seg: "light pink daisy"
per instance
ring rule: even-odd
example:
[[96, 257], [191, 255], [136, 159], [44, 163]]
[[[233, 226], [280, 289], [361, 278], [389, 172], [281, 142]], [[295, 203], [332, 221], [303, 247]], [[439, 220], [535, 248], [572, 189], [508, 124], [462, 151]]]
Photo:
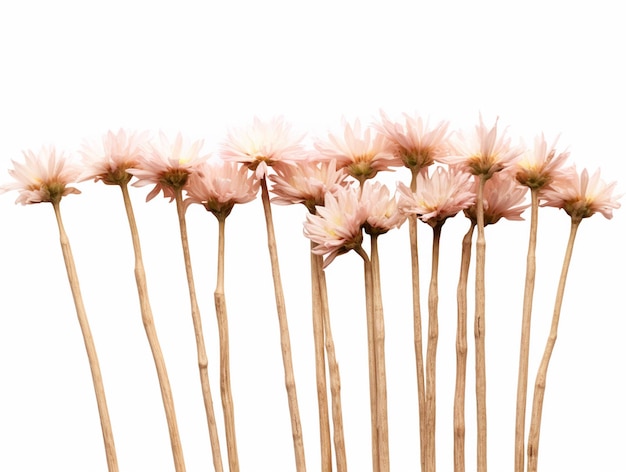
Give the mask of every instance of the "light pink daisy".
[[543, 134], [535, 138], [534, 148], [525, 151], [515, 165], [516, 173], [515, 178], [522, 184], [532, 189], [536, 189], [540, 190], [546, 188], [556, 178], [557, 180], [564, 171], [564, 167], [570, 152], [562, 152], [557, 154], [555, 147], [558, 139], [554, 141], [549, 147]]
[[147, 196], [146, 201], [152, 200], [160, 191], [171, 201], [175, 198], [176, 192], [183, 189], [188, 179], [189, 175], [195, 172], [200, 164], [208, 158], [208, 154], [199, 154], [203, 144], [203, 140], [197, 140], [187, 148], [183, 148], [183, 136], [179, 133], [172, 144], [161, 131], [158, 141], [152, 141], [146, 145], [144, 155], [140, 156], [137, 167], [126, 170], [138, 179], [133, 185], [139, 187], [154, 184], [154, 188]]
[[393, 144], [392, 148], [395, 155], [400, 158], [405, 167], [417, 171], [421, 170], [433, 164], [439, 157], [447, 155], [448, 151], [447, 143], [449, 122], [443, 120], [430, 128], [428, 121], [424, 122], [421, 116], [411, 116], [405, 113], [404, 123], [391, 121], [385, 113], [381, 111], [381, 121], [373, 126]]
[[406, 213], [400, 211], [398, 207], [398, 202], [395, 195], [391, 196], [388, 187], [378, 182], [370, 181], [365, 182], [360, 197], [360, 201], [365, 210], [367, 218], [364, 228], [368, 234], [383, 234], [394, 228], [398, 228], [403, 224], [407, 217]]
[[322, 159], [337, 159], [337, 168], [344, 168], [347, 173], [356, 179], [362, 184], [366, 180], [372, 178], [380, 171], [389, 170], [390, 167], [402, 165], [402, 161], [393, 154], [390, 142], [381, 134], [369, 128], [362, 130], [360, 120], [356, 120], [352, 127], [345, 119], [341, 121], [344, 128], [343, 138], [328, 133], [328, 142], [317, 140], [314, 144], [315, 149], [319, 152]]
[[137, 167], [141, 157], [144, 153], [149, 137], [148, 132], [130, 132], [121, 128], [116, 134], [110, 130], [102, 137], [101, 142], [83, 143], [80, 153], [83, 158], [84, 171], [81, 180], [89, 180], [102, 181], [108, 185], [122, 185], [128, 183], [132, 177], [126, 169]]
[[259, 188], [259, 181], [249, 174], [246, 167], [234, 162], [225, 161], [221, 159], [212, 159], [197, 166], [196, 170], [189, 178], [185, 188], [187, 195], [185, 206], [195, 203], [201, 204], [218, 218], [227, 217], [235, 204], [246, 203], [255, 199]]
[[451, 168], [447, 170], [441, 166], [437, 166], [430, 176], [427, 172], [417, 175], [417, 189], [414, 194], [404, 183], [398, 183], [399, 206], [403, 212], [417, 214], [420, 219], [432, 226], [442, 224], [448, 218], [469, 207], [474, 203], [476, 196], [472, 175], [457, 168]]
[[598, 212], [610, 220], [613, 215], [613, 209], [617, 209], [622, 205], [617, 201], [622, 195], [613, 195], [617, 182], [607, 184], [600, 176], [600, 169], [596, 170], [591, 178], [586, 168], [579, 174], [573, 166], [559, 178], [552, 182], [551, 188], [546, 190], [542, 196], [542, 206], [549, 206], [563, 209], [575, 220], [579, 220], [589, 217]]
[[307, 214], [304, 226], [304, 234], [317, 245], [311, 250], [315, 254], [326, 256], [324, 263], [325, 268], [337, 256], [359, 247], [362, 242], [362, 226], [368, 218], [364, 208], [359, 201], [358, 190], [353, 187], [342, 187], [334, 193], [327, 192], [325, 196], [324, 206], [318, 206], [316, 214]]
[[273, 183], [272, 192], [277, 196], [272, 199], [274, 203], [285, 205], [300, 203], [304, 204], [311, 213], [315, 213], [315, 207], [323, 205], [326, 192], [332, 192], [338, 187], [349, 185], [346, 181], [347, 174], [341, 170], [336, 170], [336, 161], [318, 162], [308, 160], [294, 164], [286, 165], [276, 169], [276, 174], [270, 175], [270, 179]]
[[[501, 172], [496, 174], [485, 183], [483, 194], [484, 225], [496, 224], [501, 218], [516, 221], [524, 220], [521, 215], [531, 204], [526, 203], [526, 196], [529, 188], [519, 184], [511, 172]], [[465, 210], [465, 215], [476, 224], [476, 207], [475, 204]]]
[[488, 179], [494, 174], [512, 165], [522, 151], [519, 147], [513, 147], [510, 142], [510, 138], [498, 133], [497, 120], [492, 128], [486, 128], [481, 115], [480, 122], [475, 128], [475, 133], [468, 135], [458, 132], [451, 137], [450, 144], [450, 155], [438, 158], [440, 162], [452, 165], [459, 165], [466, 171], [472, 174], [483, 176]]
[[304, 136], [295, 135], [289, 124], [285, 123], [282, 117], [275, 118], [267, 122], [262, 121], [255, 116], [252, 126], [229, 131], [226, 141], [221, 145], [220, 154], [223, 159], [239, 162], [247, 165], [250, 170], [255, 171], [257, 179], [261, 179], [267, 176], [269, 166], [278, 166], [282, 163], [293, 163], [305, 158], [305, 153], [301, 142]]
[[78, 180], [82, 170], [77, 164], [73, 162], [62, 153], [56, 151], [54, 147], [42, 147], [37, 155], [31, 150], [22, 151], [26, 161], [22, 164], [12, 160], [14, 168], [9, 170], [9, 175], [14, 178], [15, 182], [6, 184], [0, 187], [0, 194], [12, 190], [19, 190], [19, 195], [16, 202], [24, 205], [44, 202], [59, 203], [62, 197], [71, 194], [80, 194], [79, 190], [67, 185]]

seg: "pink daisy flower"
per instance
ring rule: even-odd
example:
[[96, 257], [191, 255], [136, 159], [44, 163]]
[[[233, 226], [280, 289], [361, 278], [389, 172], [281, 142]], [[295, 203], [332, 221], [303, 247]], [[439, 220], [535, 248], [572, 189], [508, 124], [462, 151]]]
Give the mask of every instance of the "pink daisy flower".
[[[521, 186], [510, 172], [501, 172], [496, 174], [485, 183], [483, 194], [483, 203], [484, 219], [485, 225], [495, 224], [502, 218], [515, 221], [523, 220], [521, 214], [531, 205], [526, 202], [526, 196], [528, 191], [528, 187]], [[475, 204], [465, 210], [465, 215], [476, 224], [476, 209]]]
[[249, 169], [255, 172], [257, 178], [261, 179], [267, 176], [269, 166], [279, 166], [283, 163], [293, 163], [305, 158], [305, 153], [301, 142], [304, 136], [296, 136], [293, 132], [290, 125], [284, 122], [282, 117], [275, 118], [267, 122], [263, 122], [255, 116], [251, 127], [233, 130], [229, 132], [226, 141], [221, 145], [220, 154], [223, 159], [239, 162], [247, 165]]
[[235, 204], [246, 203], [255, 199], [259, 188], [259, 181], [249, 174], [247, 168], [239, 164], [218, 159], [214, 159], [199, 164], [194, 173], [190, 175], [185, 189], [187, 194], [185, 201], [186, 206], [195, 203], [201, 204], [218, 218], [227, 217]]
[[30, 150], [22, 151], [26, 161], [22, 164], [12, 160], [14, 168], [9, 170], [9, 175], [14, 178], [15, 182], [6, 184], [0, 187], [0, 194], [12, 190], [19, 190], [19, 195], [16, 202], [24, 205], [44, 202], [59, 203], [62, 197], [71, 194], [80, 194], [79, 190], [67, 185], [78, 180], [82, 170], [77, 164], [71, 161], [61, 153], [57, 153], [54, 147], [42, 147], [38, 154]]
[[384, 185], [379, 182], [367, 181], [364, 185], [360, 197], [360, 201], [366, 213], [367, 219], [363, 229], [369, 234], [383, 234], [394, 228], [398, 228], [403, 224], [407, 217], [406, 213], [400, 211], [398, 207], [398, 202], [395, 195], [390, 195], [389, 189]]
[[326, 192], [332, 192], [338, 187], [349, 185], [346, 181], [347, 174], [340, 170], [336, 170], [336, 161], [322, 162], [316, 162], [307, 160], [295, 164], [285, 165], [276, 169], [276, 174], [270, 175], [270, 179], [273, 183], [272, 192], [277, 196], [272, 199], [274, 203], [285, 205], [300, 203], [304, 204], [311, 213], [315, 213], [317, 206], [323, 206]]
[[83, 143], [82, 148], [79, 152], [83, 158], [84, 171], [81, 180], [93, 179], [97, 182], [101, 180], [108, 185], [120, 185], [128, 183], [132, 177], [126, 169], [136, 167], [145, 151], [144, 147], [148, 142], [148, 132], [129, 132], [121, 128], [116, 134], [109, 130], [100, 142]]
[[521, 184], [533, 189], [543, 189], [551, 183], [556, 178], [563, 174], [569, 152], [562, 152], [557, 154], [555, 147], [558, 139], [549, 147], [543, 135], [535, 137], [534, 149], [525, 151], [515, 165], [516, 173], [515, 177]]
[[622, 196], [613, 194], [617, 183], [613, 182], [608, 184], [600, 178], [600, 169], [596, 170], [590, 177], [586, 168], [579, 174], [573, 166], [561, 176], [552, 183], [551, 188], [546, 190], [542, 196], [542, 206], [549, 206], [562, 209], [575, 220], [578, 220], [589, 217], [598, 212], [610, 220], [613, 215], [613, 209], [618, 209], [621, 205], [617, 200]]
[[360, 121], [356, 120], [353, 127], [343, 119], [342, 123], [344, 128], [343, 138], [328, 133], [328, 142], [317, 140], [314, 144], [315, 149], [319, 152], [322, 159], [337, 159], [337, 168], [344, 168], [346, 172], [362, 184], [366, 180], [372, 178], [380, 171], [389, 170], [390, 167], [402, 165], [402, 161], [393, 154], [390, 143], [383, 134], [373, 133], [369, 127], [362, 131]]
[[445, 169], [441, 166], [437, 166], [431, 175], [425, 172], [417, 175], [417, 189], [414, 194], [404, 183], [398, 183], [399, 205], [403, 212], [417, 214], [420, 219], [433, 227], [444, 222], [448, 218], [469, 207], [474, 203], [476, 196], [474, 188], [474, 181], [471, 175], [456, 168]]
[[132, 186], [140, 187], [155, 184], [154, 188], [147, 196], [146, 201], [150, 200], [163, 190], [164, 197], [174, 199], [177, 191], [182, 190], [187, 182], [189, 175], [195, 172], [200, 164], [208, 158], [208, 154], [199, 154], [203, 144], [203, 140], [196, 140], [189, 148], [183, 148], [183, 136], [179, 133], [172, 144], [161, 131], [158, 142], [152, 141], [146, 145], [144, 154], [139, 157], [137, 167], [126, 170], [138, 179]]
[[362, 227], [367, 219], [366, 211], [359, 201], [358, 190], [353, 187], [342, 187], [334, 193], [326, 192], [324, 206], [318, 206], [316, 214], [307, 214], [304, 226], [304, 234], [317, 245], [311, 250], [315, 254], [326, 256], [324, 263], [324, 267], [328, 266], [336, 256], [343, 254], [359, 247], [362, 242]]
[[448, 151], [447, 143], [449, 122], [443, 120], [430, 128], [428, 121], [424, 122], [420, 116], [411, 116], [404, 114], [405, 119], [403, 123], [391, 121], [385, 113], [381, 111], [381, 122], [373, 126], [392, 143], [393, 153], [401, 160], [405, 167], [419, 171], [433, 164], [439, 157], [447, 155]]
[[475, 128], [475, 134], [465, 135], [461, 132], [457, 132], [450, 140], [450, 156], [440, 157], [438, 161], [451, 165], [460, 165], [462, 169], [474, 175], [481, 175], [489, 179], [493, 174], [511, 166], [522, 151], [520, 148], [512, 146], [509, 138], [502, 134], [498, 134], [497, 120], [492, 128], [486, 128], [481, 115], [480, 122]]

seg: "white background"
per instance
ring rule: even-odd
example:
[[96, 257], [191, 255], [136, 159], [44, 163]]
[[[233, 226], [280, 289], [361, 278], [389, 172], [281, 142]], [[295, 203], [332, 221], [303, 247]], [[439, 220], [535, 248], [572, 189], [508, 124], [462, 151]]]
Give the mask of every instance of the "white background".
[[[7, 1], [0, 5], [0, 161], [5, 170], [26, 149], [48, 144], [70, 151], [114, 128], [181, 131], [190, 139], [205, 138], [207, 151], [214, 151], [229, 127], [249, 124], [255, 114], [264, 118], [281, 115], [312, 137], [336, 129], [342, 115], [371, 122], [381, 108], [394, 116], [404, 111], [451, 121], [453, 129], [474, 126], [481, 111], [489, 124], [498, 116], [516, 142], [520, 136], [530, 143], [541, 130], [551, 139], [558, 134], [579, 167], [601, 168], [606, 179], [619, 181], [619, 192], [626, 188], [623, 135], [626, 123], [623, 14], [617, 2], [512, 1], [222, 1]], [[106, 466], [90, 374], [63, 264], [51, 205], [14, 206], [15, 193], [0, 196], [0, 471], [100, 471]], [[598, 215], [582, 223], [574, 252], [558, 338], [548, 377], [540, 450], [540, 468], [545, 471], [625, 471], [626, 416], [624, 275], [626, 222], [622, 208], [610, 222]], [[132, 269], [132, 249], [119, 189], [89, 182], [79, 185], [84, 194], [64, 199], [62, 207], [101, 364], [121, 470], [166, 471], [173, 469], [166, 425], [153, 363], [142, 327]], [[295, 469], [261, 201], [235, 208], [227, 223], [226, 292], [230, 321], [233, 386], [241, 467], [243, 471], [289, 471]], [[211, 463], [175, 209], [163, 198], [144, 204], [146, 189], [132, 190], [141, 235], [153, 310], [170, 375], [188, 471], [209, 470]], [[528, 222], [503, 222], [487, 229], [487, 346], [489, 465], [492, 471], [512, 470], [517, 362]], [[408, 230], [406, 226], [380, 239], [386, 324], [391, 458], [393, 471], [418, 470], [416, 387], [411, 323]], [[370, 468], [366, 342], [361, 261], [353, 252], [340, 257], [327, 269], [334, 334], [342, 377], [346, 445], [350, 471]], [[308, 468], [320, 469], [310, 310], [308, 242], [302, 235], [303, 207], [274, 207]], [[452, 470], [452, 397], [454, 385], [455, 296], [461, 238], [468, 224], [460, 215], [444, 226], [440, 288], [440, 334], [438, 360], [438, 457], [440, 471]], [[531, 386], [546, 338], [570, 220], [561, 210], [540, 210], [538, 262], [530, 372]], [[212, 216], [199, 207], [188, 210], [192, 254], [209, 352], [214, 403], [221, 430], [216, 330], [213, 303], [217, 226]], [[476, 464], [471, 320], [467, 400], [467, 462], [469, 471]], [[429, 270], [430, 228], [420, 224], [422, 279], [425, 299]], [[390, 184], [409, 178], [406, 171], [384, 176]]]

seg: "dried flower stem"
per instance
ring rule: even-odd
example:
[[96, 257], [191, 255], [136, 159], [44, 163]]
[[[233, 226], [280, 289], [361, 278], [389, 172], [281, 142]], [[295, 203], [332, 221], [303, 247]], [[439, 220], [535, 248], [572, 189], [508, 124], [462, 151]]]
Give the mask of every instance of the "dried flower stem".
[[375, 351], [374, 329], [373, 298], [372, 264], [366, 252], [360, 246], [354, 250], [362, 257], [364, 264], [365, 293], [366, 303], [366, 316], [368, 343], [369, 386], [370, 390], [371, 441], [372, 445], [372, 460], [373, 472], [380, 472], [379, 454], [377, 405], [377, 388], [376, 383], [377, 375]]
[[371, 257], [373, 298], [373, 317], [374, 339], [376, 374], [376, 405], [377, 427], [378, 448], [380, 472], [389, 472], [389, 452], [388, 429], [387, 398], [386, 376], [384, 346], [385, 337], [383, 309], [381, 287], [380, 268], [378, 246], [378, 235], [371, 235]]
[[103, 437], [108, 470], [114, 472], [119, 471], [115, 446], [108, 410], [102, 377], [95, 347], [82, 297], [77, 273], [69, 241], [62, 222], [59, 201], [52, 202], [58, 226], [62, 251], [78, 319], [86, 349], [93, 382]]
[[536, 253], [538, 218], [538, 189], [531, 187], [531, 214], [529, 243], [528, 247], [522, 321], [520, 347], [517, 396], [515, 439], [515, 472], [524, 472], [525, 453], [524, 449], [528, 372], [530, 337], [531, 320], [536, 268]]
[[[331, 449], [329, 416], [326, 377], [326, 363], [324, 351], [325, 340], [324, 331], [325, 331], [320, 290], [319, 271], [317, 265], [319, 256], [312, 253], [310, 255], [311, 271], [312, 297], [312, 312], [315, 358], [316, 381], [318, 402], [318, 411], [320, 434], [321, 460], [321, 468], [322, 472], [328, 472], [332, 471], [332, 453]], [[315, 243], [311, 242], [311, 249], [315, 247]]]
[[478, 231], [476, 245], [475, 312], [474, 332], [475, 342], [477, 422], [477, 472], [487, 472], [487, 417], [485, 339], [485, 255], [486, 245], [484, 231], [484, 215], [483, 200], [484, 186], [487, 179], [485, 175], [480, 175], [476, 203], [476, 215]]
[[429, 311], [428, 332], [426, 364], [426, 422], [425, 426], [428, 439], [425, 450], [426, 454], [426, 471], [433, 472], [436, 470], [436, 449], [435, 445], [436, 419], [436, 357], [438, 338], [438, 276], [439, 254], [440, 239], [443, 222], [436, 224], [433, 228], [432, 261], [431, 268], [431, 278], [429, 290], [428, 307]]
[[558, 326], [568, 271], [576, 235], [581, 219], [579, 218], [572, 218], [570, 233], [558, 286], [554, 309], [552, 322], [549, 336], [536, 378], [535, 384], [528, 442], [528, 472], [537, 472], [538, 451], [541, 421], [543, 402], [545, 391], [547, 371], [552, 352], [556, 341]]
[[279, 327], [285, 379], [290, 414], [296, 466], [297, 472], [304, 472], [306, 467], [302, 433], [293, 366], [288, 325], [284, 296], [280, 274], [275, 234], [266, 179], [264, 176], [261, 180], [261, 192], [266, 224], [268, 240], [268, 245], [272, 270]]
[[157, 334], [148, 294], [147, 285], [138, 230], [128, 190], [127, 182], [120, 185], [131, 234], [135, 258], [135, 267], [134, 271], [139, 298], [142, 320], [155, 364], [168, 427], [175, 469], [178, 472], [185, 472], [185, 463], [178, 428], [173, 398], [166, 367]]
[[205, 411], [207, 418], [213, 461], [214, 467], [217, 472], [222, 472], [223, 470], [219, 441], [208, 374], [208, 361], [203, 334], [201, 318], [195, 288], [188, 240], [184, 206], [181, 189], [176, 189], [175, 195], [180, 231], [184, 260], [189, 292], [191, 308], [191, 312], [196, 342], [198, 363]]
[[[414, 346], [416, 362], [418, 397], [419, 424], [420, 432], [420, 456], [421, 470], [425, 472], [425, 453], [424, 449], [427, 442], [425, 431], [425, 421], [426, 417], [425, 408], [425, 385], [422, 334], [422, 327], [420, 299], [419, 266], [417, 224], [417, 216], [413, 214], [408, 217], [411, 259], [412, 285], [413, 316], [414, 334]], [[416, 180], [419, 170], [411, 168], [412, 174], [410, 188], [412, 192], [416, 192]]]
[[229, 468], [230, 472], [239, 472], [239, 464], [235, 428], [234, 410], [230, 378], [229, 343], [227, 310], [224, 287], [224, 258], [225, 236], [225, 224], [226, 216], [221, 216], [217, 218], [218, 220], [218, 249], [217, 282], [214, 297], [219, 334], [220, 352], [220, 389], [224, 418]]
[[332, 412], [333, 426], [333, 434], [337, 472], [347, 472], [347, 465], [344, 436], [341, 399], [341, 386], [339, 369], [336, 357], [333, 337], [331, 327], [328, 303], [327, 288], [322, 256], [315, 254], [315, 268], [317, 272], [317, 281], [319, 285], [319, 297], [323, 319], [325, 339], [325, 345], [328, 362], [331, 391]]
[[470, 227], [463, 239], [459, 281], [457, 289], [457, 311], [458, 315], [456, 341], [456, 362], [457, 360], [454, 406], [454, 472], [465, 472], [465, 390], [467, 355], [467, 287], [471, 253], [471, 245], [475, 224], [471, 223]]

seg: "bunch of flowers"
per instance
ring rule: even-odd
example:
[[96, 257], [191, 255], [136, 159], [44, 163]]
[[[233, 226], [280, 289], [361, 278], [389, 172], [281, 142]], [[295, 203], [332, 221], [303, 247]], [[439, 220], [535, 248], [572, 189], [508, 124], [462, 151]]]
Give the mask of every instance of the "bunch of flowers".
[[[189, 248], [186, 209], [199, 203], [218, 220], [217, 284], [214, 299], [219, 331], [220, 389], [229, 471], [239, 471], [235, 412], [230, 379], [228, 323], [224, 277], [225, 223], [235, 206], [255, 200], [260, 189], [274, 286], [296, 471], [307, 470], [288, 325], [271, 204], [305, 206], [303, 233], [310, 241], [312, 312], [322, 471], [348, 471], [343, 426], [340, 371], [334, 344], [325, 274], [336, 258], [353, 251], [362, 259], [368, 350], [372, 471], [390, 471], [385, 348], [385, 333], [379, 237], [408, 223], [412, 274], [413, 317], [421, 470], [436, 471], [435, 425], [437, 408], [438, 272], [442, 232], [445, 222], [459, 214], [467, 217], [468, 230], [462, 242], [457, 300], [457, 355], [454, 412], [454, 471], [465, 471], [465, 393], [467, 354], [467, 287], [473, 246], [476, 259], [474, 327], [476, 368], [475, 377], [477, 407], [477, 471], [487, 471], [487, 422], [485, 334], [485, 227], [504, 219], [519, 221], [530, 207], [530, 228], [521, 327], [515, 437], [515, 472], [536, 471], [542, 410], [548, 364], [555, 344], [564, 290], [576, 233], [581, 222], [598, 212], [608, 219], [619, 205], [614, 183], [606, 183], [597, 171], [579, 170], [568, 162], [569, 155], [538, 135], [531, 150], [511, 143], [511, 138], [495, 124], [489, 127], [481, 117], [473, 132], [449, 132], [449, 122], [430, 123], [417, 115], [395, 122], [383, 112], [370, 126], [343, 121], [343, 133], [315, 139], [309, 148], [282, 118], [265, 121], [255, 118], [250, 127], [231, 130], [214, 156], [202, 151], [202, 140], [187, 145], [180, 133], [172, 141], [161, 132], [155, 139], [145, 132], [109, 131], [99, 143], [83, 143], [80, 163], [52, 148], [24, 152], [24, 163], [15, 161], [9, 173], [14, 181], [0, 188], [1, 192], [18, 190], [17, 204], [51, 203], [58, 221], [62, 250], [91, 369], [109, 470], [118, 470], [115, 446], [96, 352], [82, 300], [74, 260], [61, 218], [60, 204], [63, 197], [81, 192], [72, 185], [88, 179], [121, 188], [135, 255], [135, 274], [142, 319], [155, 364], [168, 426], [175, 470], [186, 470], [169, 379], [150, 305], [138, 231], [128, 187], [152, 186], [147, 201], [161, 194], [176, 204], [206, 418], [215, 471], [223, 471], [222, 454], [207, 367], [208, 361]], [[537, 217], [540, 206], [563, 209], [571, 218], [571, 230], [559, 283], [552, 324], [534, 388], [528, 435], [525, 423], [528, 400], [528, 364], [533, 293], [536, 268]], [[417, 221], [425, 223], [433, 230], [425, 351], [421, 308]], [[391, 188], [376, 178], [398, 166], [410, 169], [410, 181]]]

